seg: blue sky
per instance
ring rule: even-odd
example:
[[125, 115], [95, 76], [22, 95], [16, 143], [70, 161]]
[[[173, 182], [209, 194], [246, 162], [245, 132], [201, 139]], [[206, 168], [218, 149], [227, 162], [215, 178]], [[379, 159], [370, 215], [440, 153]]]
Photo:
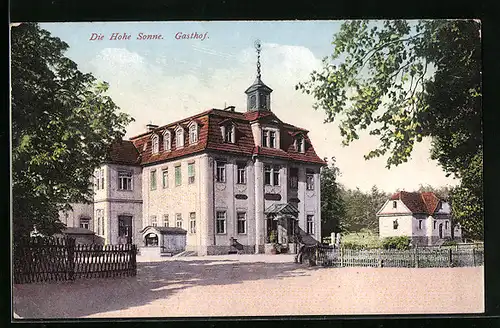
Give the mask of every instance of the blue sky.
[[[99, 79], [110, 83], [109, 94], [121, 109], [136, 119], [128, 128], [127, 138], [144, 132], [146, 123], [166, 124], [211, 108], [221, 108], [225, 105], [235, 105], [237, 111], [246, 111], [246, 100], [244, 90], [254, 81], [256, 72], [254, 41], [259, 38], [263, 44], [261, 56], [263, 81], [273, 89], [271, 108], [281, 120], [307, 129], [316, 151], [320, 157], [335, 157], [342, 174], [339, 181], [348, 187], [368, 190], [373, 184], [391, 193], [397, 189], [414, 190], [421, 184], [430, 184], [436, 186], [457, 184], [452, 178], [447, 178], [436, 162], [429, 159], [430, 140], [426, 139], [415, 147], [412, 158], [409, 162], [387, 171], [385, 167], [386, 157], [365, 161], [362, 157], [380, 143], [374, 136], [362, 134], [360, 139], [348, 147], [342, 147], [337, 123], [323, 124], [324, 112], [311, 109], [315, 99], [295, 90], [295, 84], [307, 80], [311, 70], [321, 69], [321, 60], [333, 52], [331, 43], [334, 35], [340, 27], [343, 21], [233, 22], [147, 22], [65, 23], [44, 23], [39, 25], [70, 45], [66, 55], [77, 63], [80, 70], [91, 73]], [[195, 32], [208, 35], [206, 39], [174, 39], [178, 32], [189, 34]], [[147, 34], [162, 34], [163, 40], [135, 40], [140, 32]], [[108, 40], [112, 33], [126, 33], [131, 35], [131, 40]], [[101, 41], [89, 41], [92, 33], [104, 34], [105, 38]]]

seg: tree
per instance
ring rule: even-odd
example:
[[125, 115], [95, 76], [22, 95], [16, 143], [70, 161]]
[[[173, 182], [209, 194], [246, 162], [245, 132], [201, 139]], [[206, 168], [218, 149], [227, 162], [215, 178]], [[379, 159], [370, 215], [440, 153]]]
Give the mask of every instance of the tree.
[[418, 192], [433, 192], [439, 199], [443, 199], [444, 200], [449, 201], [451, 196], [451, 188], [447, 186], [435, 187], [434, 187], [430, 185], [420, 185]]
[[338, 176], [340, 175], [340, 171], [335, 165], [335, 159], [333, 156], [328, 166], [324, 167], [321, 172], [320, 182], [321, 184], [321, 218], [322, 223], [321, 228], [322, 232], [322, 236], [326, 236], [333, 232], [338, 232], [342, 231], [344, 227], [341, 224], [341, 219], [344, 215], [344, 204], [341, 195], [341, 187], [337, 181]]
[[[476, 173], [476, 178], [482, 178], [482, 170], [469, 171], [472, 164], [482, 159], [481, 86], [481, 46], [480, 23], [472, 20], [427, 20], [411, 23], [403, 20], [385, 21], [380, 24], [364, 20], [345, 22], [331, 44], [335, 46], [332, 56], [323, 60], [323, 67], [320, 72], [312, 71], [309, 81], [299, 83], [295, 88], [312, 95], [316, 100], [315, 109], [322, 108], [326, 114], [325, 123], [331, 122], [340, 117], [339, 127], [344, 146], [359, 138], [359, 133], [366, 130], [370, 135], [380, 136], [380, 146], [365, 155], [365, 159], [387, 155], [387, 168], [404, 163], [409, 159], [414, 145], [425, 137], [430, 137], [432, 141], [431, 158], [436, 159], [447, 173], [461, 180], [461, 189], [475, 191], [473, 197], [480, 205], [464, 210], [461, 203], [455, 203], [454, 209], [457, 213], [457, 218], [465, 228], [464, 220], [471, 220], [477, 223], [482, 222], [482, 190], [470, 185], [464, 177]], [[480, 225], [473, 229], [475, 237], [482, 238]]]
[[70, 209], [70, 203], [81, 202], [89, 202], [93, 194], [91, 179], [94, 169], [106, 159], [110, 145], [124, 136], [126, 126], [132, 119], [125, 114], [117, 112], [118, 108], [106, 93], [108, 86], [106, 82], [99, 82], [90, 74], [85, 74], [79, 71], [75, 63], [63, 55], [68, 48], [67, 44], [33, 23], [25, 23], [11, 27], [12, 149], [13, 209], [14, 238], [28, 235], [35, 224], [39, 232], [49, 235], [59, 231], [64, 225], [58, 220], [59, 209]]

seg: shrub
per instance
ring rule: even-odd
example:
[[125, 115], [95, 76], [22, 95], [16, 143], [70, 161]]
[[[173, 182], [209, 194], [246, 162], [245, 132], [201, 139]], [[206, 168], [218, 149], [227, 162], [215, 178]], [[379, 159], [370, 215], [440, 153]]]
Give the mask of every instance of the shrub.
[[456, 246], [458, 243], [456, 241], [452, 240], [448, 240], [446, 241], [441, 245], [444, 246]]
[[360, 244], [353, 242], [343, 242], [342, 245], [343, 248], [356, 250], [360, 250], [365, 248], [365, 245]]
[[410, 244], [411, 240], [410, 237], [404, 236], [400, 236], [396, 237], [387, 237], [383, 239], [382, 245], [384, 249], [391, 249], [406, 250], [410, 249]]

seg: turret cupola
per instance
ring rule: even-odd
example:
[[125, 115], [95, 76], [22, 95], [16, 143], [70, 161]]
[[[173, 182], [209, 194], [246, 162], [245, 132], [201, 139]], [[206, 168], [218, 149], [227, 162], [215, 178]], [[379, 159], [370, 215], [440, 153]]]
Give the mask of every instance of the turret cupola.
[[261, 79], [260, 60], [261, 44], [259, 40], [255, 41], [255, 46], [257, 53], [257, 76], [254, 82], [245, 92], [247, 95], [247, 111], [264, 110], [271, 110], [270, 101], [270, 95], [273, 90], [263, 83]]

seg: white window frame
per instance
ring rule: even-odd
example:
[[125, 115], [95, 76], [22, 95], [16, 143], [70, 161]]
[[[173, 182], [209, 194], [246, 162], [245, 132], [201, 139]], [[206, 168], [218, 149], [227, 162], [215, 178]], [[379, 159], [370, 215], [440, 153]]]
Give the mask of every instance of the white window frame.
[[226, 181], [226, 166], [227, 162], [224, 160], [216, 160], [216, 181], [220, 183], [225, 183]]
[[169, 179], [168, 172], [168, 168], [163, 168], [162, 171], [162, 188], [164, 189], [168, 188], [169, 184], [168, 177]]
[[155, 170], [151, 170], [149, 175], [150, 179], [149, 178], [150, 186], [150, 190], [153, 191], [157, 189], [157, 183], [156, 168]]
[[421, 220], [418, 220], [418, 225], [419, 223], [418, 229], [421, 230], [422, 230], [423, 223], [422, 225], [423, 221], [424, 220], [419, 219]]
[[301, 135], [300, 135], [296, 137], [295, 143], [295, 147], [296, 151], [301, 153], [305, 153], [305, 138]]
[[81, 228], [90, 229], [90, 218], [86, 217], [82, 217], [80, 218], [79, 219], [79, 227]]
[[165, 130], [163, 133], [163, 143], [164, 151], [170, 151], [171, 149], [171, 133], [169, 130]]
[[176, 130], [175, 132], [176, 142], [176, 148], [183, 148], [184, 146], [184, 130], [183, 128], [179, 126]]
[[[281, 167], [278, 165], [265, 164], [267, 165], [264, 165], [264, 183], [265, 185], [276, 186], [280, 186], [280, 173]], [[268, 174], [270, 175], [269, 182], [270, 183], [267, 183], [266, 178], [267, 173]]]
[[151, 139], [152, 139], [152, 154], [156, 154], [159, 153], [159, 136], [156, 134], [154, 134]]
[[[189, 163], [188, 164], [188, 184], [193, 184], [195, 181], [195, 163], [193, 162]], [[191, 167], [191, 172], [190, 170]]]
[[[216, 234], [222, 235], [227, 233], [227, 212], [225, 211], [216, 211]], [[221, 226], [223, 231], [220, 231], [220, 229], [219, 222], [222, 222], [222, 226]]]
[[306, 190], [313, 190], [315, 189], [314, 172], [312, 172], [308, 170], [306, 170]]
[[224, 142], [229, 143], [235, 143], [235, 128], [234, 124], [229, 124], [227, 125], [222, 127], [223, 137]]
[[[238, 211], [236, 217], [237, 234], [247, 234], [247, 223], [246, 212], [240, 211]], [[243, 222], [243, 232], [240, 231], [240, 222]], [[242, 215], [242, 218], [239, 216]]]
[[[179, 164], [174, 167], [174, 172], [175, 186], [181, 186], [182, 184], [182, 166]], [[179, 176], [179, 179], [177, 179], [177, 176]]]
[[[267, 148], [280, 149], [280, 130], [276, 128], [272, 128], [266, 127], [267, 128], [262, 128], [262, 147]], [[272, 146], [271, 141], [271, 139], [272, 141], [271, 135], [274, 135], [274, 141]]]
[[314, 235], [315, 226], [314, 221], [314, 215], [312, 214], [307, 214], [306, 217], [306, 233], [310, 235]]
[[189, 228], [189, 232], [192, 234], [196, 234], [196, 213], [194, 212], [190, 212]]
[[158, 226], [157, 217], [156, 215], [151, 215], [150, 218], [150, 225], [154, 227], [157, 227]]
[[97, 191], [98, 190], [100, 189], [100, 172], [101, 172], [99, 168], [97, 171], [96, 169], [94, 176], [95, 180], [94, 183]]
[[163, 226], [165, 227], [169, 227], [169, 216], [168, 214], [164, 214], [163, 217]]
[[276, 147], [277, 143], [277, 140], [276, 131], [272, 130], [269, 130], [269, 147], [272, 148], [278, 148]]
[[118, 189], [122, 191], [126, 190], [131, 191], [133, 190], [133, 172], [129, 170], [118, 170]]
[[100, 168], [101, 175], [100, 173], [101, 177], [101, 189], [104, 189], [105, 183], [105, 171], [103, 167], [101, 170]]
[[189, 126], [188, 125], [189, 141], [190, 144], [194, 144], [198, 142], [198, 126], [196, 122], [191, 122]]
[[265, 129], [263, 129], [262, 132], [262, 147], [269, 147], [269, 130]]
[[236, 164], [237, 168], [237, 180], [236, 178], [237, 184], [241, 184], [243, 185], [247, 183], [246, 168], [246, 163], [241, 162], [237, 162]]
[[180, 213], [176, 213], [176, 227], [178, 228], [182, 228], [182, 214]]

